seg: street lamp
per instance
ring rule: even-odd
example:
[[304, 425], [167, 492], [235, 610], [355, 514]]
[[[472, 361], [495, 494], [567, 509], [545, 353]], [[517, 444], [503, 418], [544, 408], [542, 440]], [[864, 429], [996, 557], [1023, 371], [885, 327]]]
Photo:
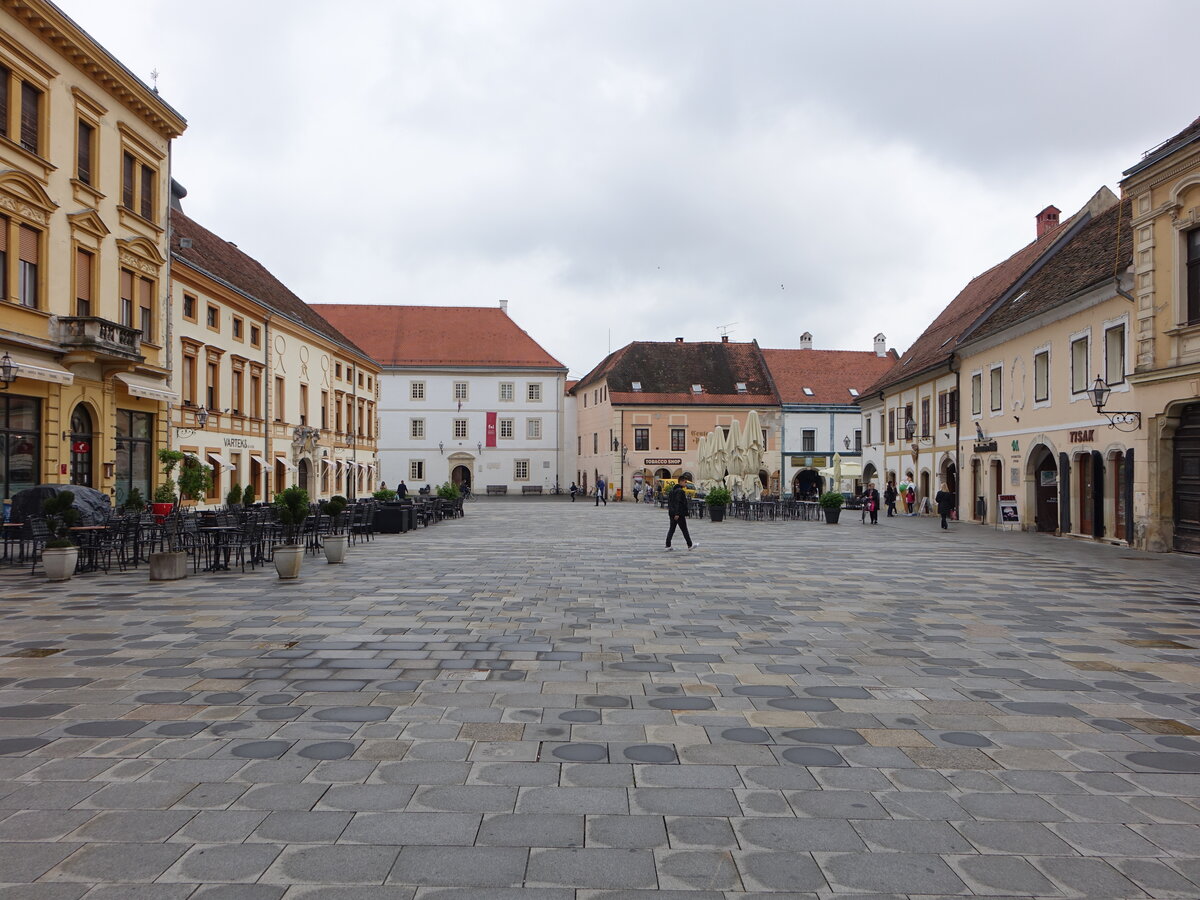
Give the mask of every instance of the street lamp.
[[906, 442], [918, 441], [922, 443], [930, 443], [933, 439], [931, 435], [916, 436], [916, 422], [909, 416], [904, 423]]
[[0, 361], [0, 390], [7, 390], [9, 384], [16, 380], [16, 367], [7, 351], [6, 351]]
[[191, 437], [199, 430], [204, 428], [209, 418], [209, 413], [206, 408], [201, 407], [194, 413], [195, 428], [189, 428], [181, 426], [176, 426], [177, 437]]
[[1105, 411], [1104, 408], [1111, 393], [1111, 389], [1101, 376], [1097, 376], [1092, 388], [1086, 392], [1089, 396], [1091, 402], [1098, 413], [1106, 418], [1110, 427], [1122, 431], [1128, 431], [1141, 430], [1141, 411]]

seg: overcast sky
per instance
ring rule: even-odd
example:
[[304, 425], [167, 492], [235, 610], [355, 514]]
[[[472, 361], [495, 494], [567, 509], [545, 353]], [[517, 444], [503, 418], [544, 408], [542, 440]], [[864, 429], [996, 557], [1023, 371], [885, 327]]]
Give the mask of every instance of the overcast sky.
[[161, 93], [190, 123], [174, 150], [174, 176], [189, 190], [185, 212], [253, 256], [307, 301], [489, 306], [507, 298], [511, 317], [578, 376], [630, 340], [717, 340], [723, 325], [734, 340], [793, 348], [807, 329], [820, 349], [869, 349], [877, 331], [901, 352], [967, 281], [1034, 238], [1034, 215], [1050, 203], [1073, 213], [1104, 183], [1117, 191], [1121, 171], [1200, 115], [1192, 73], [1197, 6], [1192, 0], [943, 2], [756, 2], [752, 0], [523, 0], [404, 2], [377, 0], [58, 0], [66, 12], [144, 81], [157, 68]]

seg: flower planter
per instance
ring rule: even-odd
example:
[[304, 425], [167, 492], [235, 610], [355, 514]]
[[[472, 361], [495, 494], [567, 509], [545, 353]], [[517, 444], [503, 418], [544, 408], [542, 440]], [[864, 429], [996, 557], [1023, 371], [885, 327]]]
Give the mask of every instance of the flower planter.
[[303, 561], [304, 549], [303, 545], [291, 545], [289, 546], [279, 546], [274, 549], [273, 560], [279, 578], [283, 580], [293, 580], [299, 577]]
[[163, 551], [149, 554], [149, 581], [166, 581], [183, 579], [187, 577], [187, 554], [182, 551]]
[[43, 550], [43, 564], [49, 581], [54, 582], [68, 581], [74, 574], [78, 559], [78, 547], [69, 548], [48, 548]]
[[718, 506], [714, 505], [709, 507], [709, 517], [711, 522], [720, 522], [724, 519], [726, 508], [725, 506]]
[[324, 553], [329, 564], [339, 564], [343, 563], [346, 555], [348, 544], [348, 535], [344, 534], [333, 534], [324, 536], [323, 541]]
[[841, 508], [831, 508], [825, 507], [824, 510], [826, 524], [838, 524], [840, 518]]
[[161, 525], [170, 514], [174, 507], [174, 503], [165, 503], [155, 502], [151, 504], [152, 508], [152, 512], [155, 517], [156, 523]]

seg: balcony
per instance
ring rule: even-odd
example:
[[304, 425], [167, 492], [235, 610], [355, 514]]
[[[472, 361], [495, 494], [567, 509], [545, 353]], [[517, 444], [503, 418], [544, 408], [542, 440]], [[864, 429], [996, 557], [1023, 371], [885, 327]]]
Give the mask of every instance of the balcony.
[[97, 317], [59, 317], [54, 327], [53, 337], [63, 348], [73, 351], [83, 351], [102, 358], [139, 362], [143, 360], [140, 349], [142, 335], [139, 330]]

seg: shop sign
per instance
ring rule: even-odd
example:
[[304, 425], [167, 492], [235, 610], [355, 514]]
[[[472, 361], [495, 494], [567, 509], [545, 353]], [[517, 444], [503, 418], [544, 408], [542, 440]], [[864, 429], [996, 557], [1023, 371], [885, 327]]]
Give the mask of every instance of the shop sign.
[[1007, 524], [1015, 524], [1019, 523], [1019, 514], [1015, 495], [1003, 495], [998, 495], [998, 505], [1000, 516], [1000, 522]]
[[978, 454], [996, 452], [998, 447], [996, 440], [990, 440], [992, 441], [978, 442], [974, 443], [974, 452]]
[[83, 441], [77, 441], [72, 443], [70, 452], [79, 454], [88, 453], [91, 448], [89, 442]]
[[826, 456], [794, 456], [790, 458], [793, 467], [804, 467], [821, 468], [828, 467], [829, 464]]
[[224, 437], [224, 446], [230, 448], [249, 449], [249, 441], [243, 438], [229, 437]]
[[681, 458], [644, 458], [643, 465], [650, 466], [674, 466], [683, 464]]
[[1080, 430], [1073, 430], [1069, 432], [1069, 443], [1090, 443], [1094, 441], [1094, 429], [1084, 429]]

